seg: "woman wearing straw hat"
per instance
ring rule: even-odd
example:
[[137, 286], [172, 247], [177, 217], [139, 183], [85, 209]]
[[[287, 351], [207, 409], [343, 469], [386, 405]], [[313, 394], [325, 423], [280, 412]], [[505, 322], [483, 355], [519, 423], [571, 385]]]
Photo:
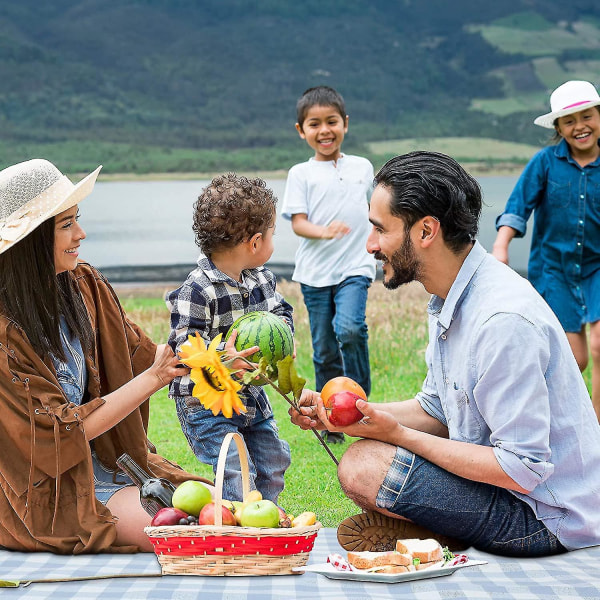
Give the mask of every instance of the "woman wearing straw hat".
[[156, 346], [137, 326], [127, 319], [112, 288], [99, 272], [86, 263], [78, 263], [78, 249], [86, 234], [78, 223], [78, 203], [92, 191], [100, 167], [75, 186], [49, 161], [37, 159], [12, 166], [0, 172], [0, 419], [0, 545], [13, 550], [63, 553], [152, 551], [143, 529], [151, 520], [140, 504], [138, 490], [120, 474], [113, 478], [116, 458], [126, 451], [143, 467], [176, 483], [199, 477], [186, 473], [157, 454], [149, 453], [146, 432], [149, 408], [146, 399], [182, 372], [169, 346]]
[[600, 96], [592, 84], [585, 81], [569, 81], [555, 89], [550, 98], [551, 112], [536, 118], [534, 124], [555, 130], [558, 143], [537, 153], [526, 167], [508, 201], [504, 213], [496, 219], [497, 236], [492, 255], [508, 265], [508, 247], [511, 239], [525, 235], [527, 221], [534, 210], [534, 223], [527, 277], [554, 311], [566, 332], [579, 368], [583, 371], [588, 363], [588, 348], [585, 326], [590, 323], [590, 344], [592, 363], [592, 403], [600, 421], [600, 146]]

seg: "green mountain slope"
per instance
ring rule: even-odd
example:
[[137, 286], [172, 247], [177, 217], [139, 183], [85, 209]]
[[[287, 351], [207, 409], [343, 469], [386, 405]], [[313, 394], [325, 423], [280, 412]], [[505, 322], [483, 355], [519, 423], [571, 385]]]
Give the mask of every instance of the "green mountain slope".
[[567, 8], [556, 0], [500, 0], [490, 3], [473, 0], [343, 0], [294, 2], [279, 0], [6, 0], [0, 7], [0, 164], [7, 164], [42, 152], [70, 170], [84, 170], [96, 163], [100, 153], [108, 171], [190, 170], [207, 171], [215, 168], [284, 169], [309, 153], [294, 131], [295, 101], [305, 88], [323, 83], [340, 89], [346, 100], [351, 126], [345, 150], [365, 153], [378, 161], [369, 142], [406, 138], [483, 137], [536, 145], [543, 143], [546, 133], [530, 124], [533, 117], [546, 109], [549, 89], [569, 78], [581, 77], [600, 83], [600, 5], [586, 0], [572, 0]]

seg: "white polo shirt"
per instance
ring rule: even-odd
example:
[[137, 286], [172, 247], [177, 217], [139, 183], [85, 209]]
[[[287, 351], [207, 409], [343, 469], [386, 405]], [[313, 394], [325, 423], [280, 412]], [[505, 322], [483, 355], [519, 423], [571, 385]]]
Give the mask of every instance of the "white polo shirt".
[[282, 216], [291, 220], [293, 214], [305, 213], [311, 223], [324, 226], [335, 220], [344, 221], [351, 229], [350, 233], [340, 239], [310, 239], [302, 237], [295, 258], [295, 269], [292, 277], [294, 281], [315, 287], [323, 287], [337, 284], [351, 276], [362, 275], [374, 281], [376, 268], [375, 259], [366, 251], [366, 243], [371, 227], [368, 218], [369, 202], [374, 177], [372, 164], [366, 159], [356, 156], [343, 155], [336, 161], [318, 161], [312, 158], [291, 168], [288, 174], [282, 208]]

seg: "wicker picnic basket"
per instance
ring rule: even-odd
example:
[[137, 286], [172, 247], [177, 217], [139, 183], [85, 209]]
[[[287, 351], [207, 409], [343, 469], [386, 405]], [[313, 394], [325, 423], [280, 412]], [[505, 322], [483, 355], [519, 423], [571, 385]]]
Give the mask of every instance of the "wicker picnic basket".
[[306, 565], [320, 526], [319, 522], [311, 526], [287, 528], [261, 528], [222, 525], [222, 492], [225, 464], [231, 439], [235, 441], [238, 451], [241, 468], [243, 494], [244, 500], [250, 491], [247, 449], [240, 433], [228, 433], [224, 439], [218, 459], [214, 495], [216, 525], [187, 526], [183, 525], [146, 527], [145, 531], [150, 539], [164, 574], [175, 575], [222, 576], [283, 575], [296, 574], [291, 568]]

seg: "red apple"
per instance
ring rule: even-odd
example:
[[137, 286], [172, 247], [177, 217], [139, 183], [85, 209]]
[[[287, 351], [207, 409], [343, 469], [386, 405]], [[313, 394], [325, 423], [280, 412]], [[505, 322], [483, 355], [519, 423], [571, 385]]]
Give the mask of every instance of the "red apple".
[[179, 509], [170, 507], [165, 507], [157, 511], [151, 522], [151, 526], [165, 526], [178, 525], [181, 519], [187, 519], [188, 515], [183, 511]]
[[[205, 505], [201, 510], [198, 517], [198, 525], [215, 525], [216, 511], [216, 507], [214, 501]], [[235, 517], [231, 510], [224, 506], [222, 506], [222, 524], [225, 526], [233, 526], [237, 525]]]
[[330, 398], [331, 411], [328, 416], [330, 422], [335, 426], [346, 426], [357, 422], [365, 416], [356, 408], [356, 400], [365, 400], [353, 392], [343, 391], [333, 394]]

